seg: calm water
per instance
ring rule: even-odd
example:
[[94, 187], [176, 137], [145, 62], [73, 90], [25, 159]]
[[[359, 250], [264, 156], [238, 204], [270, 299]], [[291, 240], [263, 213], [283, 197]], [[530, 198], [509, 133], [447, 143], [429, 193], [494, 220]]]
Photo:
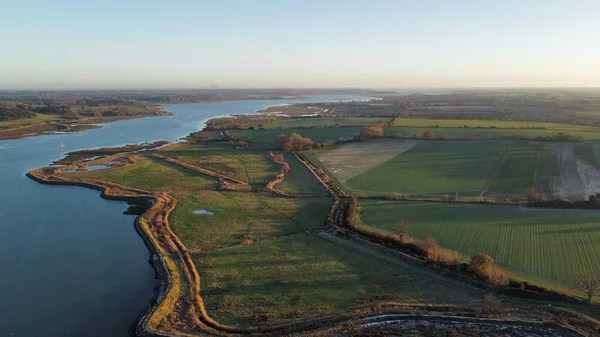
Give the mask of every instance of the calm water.
[[[175, 116], [123, 121], [107, 124], [102, 128], [74, 134], [49, 135], [17, 140], [0, 140], [0, 336], [46, 337], [91, 336], [123, 337], [132, 335], [133, 326], [146, 309], [158, 284], [149, 261], [149, 252], [133, 226], [134, 216], [121, 214], [128, 208], [126, 203], [101, 199], [98, 191], [77, 187], [43, 185], [26, 178], [25, 173], [33, 169], [47, 165], [70, 151], [160, 140], [174, 141], [204, 127], [205, 121], [211, 117], [235, 113], [252, 113], [261, 108], [285, 103], [334, 101], [354, 99], [363, 100], [369, 97], [342, 95], [293, 100], [245, 101], [181, 104], [166, 106]], [[58, 149], [61, 140], [67, 147]]]

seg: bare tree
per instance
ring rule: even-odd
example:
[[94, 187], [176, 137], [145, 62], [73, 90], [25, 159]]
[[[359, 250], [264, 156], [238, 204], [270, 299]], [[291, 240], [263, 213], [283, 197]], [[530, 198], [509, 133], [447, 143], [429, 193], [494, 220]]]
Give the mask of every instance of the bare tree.
[[575, 280], [574, 288], [581, 291], [587, 296], [587, 300], [591, 305], [593, 296], [594, 296], [600, 292], [600, 271], [596, 270], [587, 270], [580, 274]]

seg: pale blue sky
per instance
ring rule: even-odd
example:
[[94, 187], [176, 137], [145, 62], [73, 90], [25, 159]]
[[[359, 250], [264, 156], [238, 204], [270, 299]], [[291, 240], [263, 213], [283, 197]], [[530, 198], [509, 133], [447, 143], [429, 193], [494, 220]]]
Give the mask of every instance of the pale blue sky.
[[0, 0], [0, 88], [199, 88], [214, 85], [221, 87], [358, 87], [381, 88], [456, 87], [600, 86], [600, 1], [508, 0], [354, 0], [271, 0], [173, 0], [169, 1], [85, 0]]

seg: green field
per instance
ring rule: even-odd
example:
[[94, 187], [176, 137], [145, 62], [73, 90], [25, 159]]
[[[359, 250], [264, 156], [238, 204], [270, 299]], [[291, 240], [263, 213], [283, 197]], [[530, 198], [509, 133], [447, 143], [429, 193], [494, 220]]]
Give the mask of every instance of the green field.
[[283, 134], [289, 134], [294, 132], [298, 133], [304, 137], [310, 138], [314, 141], [319, 143], [342, 138], [351, 139], [364, 128], [362, 127], [342, 127], [338, 128], [330, 127], [325, 127], [321, 128], [294, 128], [282, 130], [283, 129], [253, 130], [232, 130], [231, 135], [236, 139], [249, 142], [249, 143], [253, 149], [261, 149], [266, 150], [275, 149], [275, 140], [278, 135]]
[[442, 127], [437, 128], [433, 127], [391, 127], [386, 129], [385, 133], [388, 135], [399, 135], [409, 138], [422, 136], [424, 132], [429, 131], [433, 132], [436, 138], [453, 139], [500, 139], [504, 138], [515, 139], [534, 139], [540, 137], [545, 137], [555, 135], [559, 132], [567, 133], [574, 136], [579, 136], [584, 140], [590, 141], [593, 140], [600, 140], [600, 133], [594, 129], [582, 130], [583, 129], [561, 130], [549, 129], [545, 130], [535, 129], [508, 129], [478, 128]]
[[[548, 193], [550, 180], [558, 174], [556, 155], [548, 148], [548, 143], [521, 141], [421, 141], [394, 140], [392, 142], [405, 143], [408, 150], [374, 167], [365, 166], [364, 170], [358, 166], [365, 155], [357, 149], [341, 154], [345, 147], [369, 147], [369, 142], [344, 145], [336, 149], [320, 153], [319, 158], [333, 175], [339, 178], [350, 192], [362, 192], [368, 195], [379, 195], [391, 193], [402, 193], [417, 197], [439, 197], [444, 194], [471, 199], [489, 195], [509, 197], [520, 195], [527, 189], [534, 188], [541, 193]], [[342, 164], [335, 167], [326, 166], [335, 161]], [[377, 154], [376, 150], [371, 150], [372, 155]], [[369, 162], [377, 162], [376, 157]], [[344, 155], [343, 162], [339, 157]]]
[[585, 140], [596, 140], [600, 139], [600, 127], [554, 123], [515, 121], [474, 120], [430, 119], [415, 119], [399, 118], [394, 121], [394, 125], [386, 130], [386, 134], [391, 135], [400, 134], [404, 137], [422, 136], [425, 131], [430, 131], [434, 133], [436, 137], [440, 137], [448, 139], [496, 139], [504, 137], [509, 137], [514, 138], [519, 137], [531, 139], [539, 137], [551, 136], [560, 132], [574, 136], [578, 136]]
[[468, 255], [483, 253], [493, 256], [499, 265], [523, 272], [521, 277], [531, 274], [533, 279], [541, 277], [559, 282], [568, 283], [583, 270], [600, 268], [600, 212], [596, 211], [537, 209], [523, 209], [515, 206], [414, 202], [364, 201], [361, 215], [363, 224], [371, 227], [393, 232], [395, 224], [402, 220], [410, 224], [410, 235], [419, 239], [433, 237], [443, 246]]
[[527, 129], [531, 128], [553, 130], [566, 132], [573, 131], [581, 131], [600, 132], [600, 128], [596, 127], [556, 123], [535, 122], [521, 121], [487, 120], [466, 120], [444, 119], [417, 119], [399, 118], [394, 121], [394, 126], [423, 127], [453, 127], [464, 128], [465, 126], [469, 128], [489, 128], [512, 129]]
[[280, 167], [274, 163], [272, 159], [267, 152], [260, 152], [250, 151], [243, 149], [238, 150], [234, 147], [229, 145], [188, 145], [170, 150], [166, 151], [161, 151], [161, 154], [181, 161], [249, 183], [256, 189], [263, 189], [267, 183], [275, 178], [276, 174], [280, 172]]
[[587, 143], [583, 144], [578, 144], [573, 147], [574, 152], [576, 156], [587, 161], [591, 165], [596, 168], [600, 168], [600, 159], [598, 156], [598, 151], [597, 144], [591, 143]]
[[[325, 216], [332, 202], [330, 198], [279, 198], [271, 193], [231, 192], [217, 190], [218, 183], [211, 178], [170, 164], [159, 160], [136, 156], [135, 164], [120, 168], [74, 173], [69, 175], [118, 183], [130, 187], [153, 191], [167, 192], [178, 200], [177, 206], [169, 218], [172, 228], [187, 246], [192, 249], [205, 249], [228, 245], [237, 244], [246, 239], [257, 240], [322, 227]], [[198, 210], [207, 210], [214, 214], [193, 214]]]
[[[175, 195], [179, 202], [170, 218], [171, 225], [176, 234], [181, 238], [188, 248], [205, 250], [221, 246], [226, 246], [240, 243], [244, 240], [259, 240], [296, 232], [323, 227], [325, 216], [331, 204], [331, 198], [303, 198], [299, 199], [275, 197], [269, 193], [234, 192], [214, 191], [203, 191], [192, 193], [181, 192]], [[194, 210], [207, 210], [214, 214], [194, 214]]]
[[206, 189], [215, 189], [218, 184], [216, 180], [210, 177], [175, 166], [166, 162], [151, 158], [143, 157], [135, 157], [135, 164], [123, 167], [104, 170], [87, 171], [74, 173], [70, 173], [67, 175], [91, 179], [96, 179], [115, 183], [134, 188], [153, 191], [163, 191], [179, 189], [193, 190]]
[[327, 195], [327, 191], [322, 184], [317, 181], [312, 173], [290, 153], [283, 153], [284, 159], [290, 166], [290, 170], [282, 183], [278, 184], [275, 188], [290, 194], [304, 194]]
[[378, 194], [395, 192], [413, 195], [436, 196], [459, 193], [459, 196], [472, 197], [479, 196], [486, 181], [492, 179], [499, 166], [501, 158], [509, 143], [498, 141], [472, 142], [468, 141], [429, 141], [419, 143], [411, 149], [372, 169], [350, 179], [345, 184], [352, 190], [360, 191], [370, 194]]
[[559, 174], [558, 169], [558, 163], [556, 155], [547, 149], [546, 150], [545, 144], [521, 142], [511, 144], [502, 159], [500, 169], [494, 178], [490, 179], [483, 190], [484, 194], [495, 193], [502, 193], [508, 197], [520, 195], [524, 190], [532, 188], [541, 193], [547, 193], [550, 189], [550, 181]]
[[338, 239], [330, 239], [324, 234], [302, 234], [271, 241], [193, 256], [202, 278], [202, 292], [209, 314], [221, 322], [237, 325], [246, 326], [257, 316], [272, 316], [272, 323], [282, 323], [294, 319], [312, 317], [343, 312], [382, 302], [435, 303], [447, 303], [473, 306], [480, 303], [482, 294], [447, 279], [437, 276], [430, 271], [413, 266]]
[[32, 118], [23, 119], [19, 119], [6, 121], [0, 121], [0, 128], [7, 127], [11, 127], [15, 126], [33, 124], [37, 124], [49, 121], [57, 121], [61, 118], [54, 116], [42, 114], [36, 114], [36, 116]]
[[315, 117], [313, 118], [305, 118], [283, 119], [271, 122], [270, 122], [264, 126], [268, 129], [277, 128], [287, 128], [310, 127], [327, 127], [350, 126], [363, 126], [375, 124], [378, 122], [386, 122], [390, 121], [390, 118], [369, 117], [343, 117], [321, 118]]

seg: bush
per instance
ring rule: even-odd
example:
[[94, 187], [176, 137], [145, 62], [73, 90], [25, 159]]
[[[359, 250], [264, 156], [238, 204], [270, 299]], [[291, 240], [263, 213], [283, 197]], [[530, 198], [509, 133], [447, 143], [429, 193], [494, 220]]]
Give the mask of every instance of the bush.
[[471, 260], [467, 266], [467, 271], [468, 271], [489, 282], [496, 285], [505, 285], [509, 283], [509, 280], [505, 273], [499, 268], [495, 266], [493, 258], [487, 255], [483, 254], [477, 254], [473, 256], [472, 255]]
[[454, 251], [445, 248], [439, 247], [439, 246], [434, 238], [428, 238], [418, 243], [418, 244], [426, 253], [427, 259], [434, 262], [443, 263], [447, 265], [454, 265], [459, 263], [458, 253]]
[[433, 132], [429, 131], [425, 131], [423, 134], [422, 138], [424, 139], [431, 140], [435, 138], [435, 136]]
[[446, 202], [452, 202], [456, 201], [456, 198], [447, 194], [443, 194], [440, 198], [441, 201]]
[[534, 203], [542, 201], [543, 197], [543, 195], [535, 191], [535, 189], [531, 188], [530, 188], [523, 191], [523, 198], [527, 201], [531, 203]]
[[502, 305], [500, 299], [499, 300], [496, 296], [489, 294], [484, 296], [483, 301], [483, 308], [485, 311], [494, 312], [500, 311], [502, 309]]
[[294, 152], [306, 150], [313, 148], [315, 144], [310, 138], [306, 138], [297, 133], [293, 133], [289, 135], [279, 135], [276, 139], [276, 143], [277, 147], [284, 151], [289, 152]]
[[360, 132], [355, 138], [356, 140], [363, 141], [377, 137], [381, 137], [384, 133], [384, 129], [381, 127], [377, 125], [372, 125], [374, 126], [367, 126], [362, 130]]

